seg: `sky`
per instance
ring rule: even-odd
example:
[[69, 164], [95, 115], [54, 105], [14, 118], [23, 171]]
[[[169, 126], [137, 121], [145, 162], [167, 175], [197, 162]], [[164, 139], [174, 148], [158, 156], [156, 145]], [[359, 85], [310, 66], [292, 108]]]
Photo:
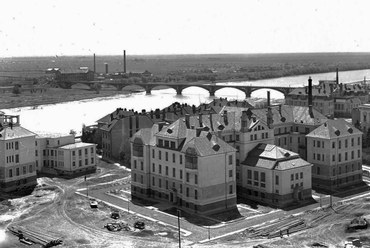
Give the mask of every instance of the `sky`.
[[102, 1], [92, 0], [14, 0], [10, 1], [0, 0], [0, 57], [74, 55], [90, 55], [94, 53], [101, 55], [121, 55], [124, 48], [128, 54], [215, 54], [242, 53], [285, 53], [308, 52], [370, 52], [370, 33], [368, 29], [370, 0], [327, 0], [323, 1], [311, 0], [250, 0], [246, 1], [230, 0], [221, 1], [217, 0], [106, 0]]

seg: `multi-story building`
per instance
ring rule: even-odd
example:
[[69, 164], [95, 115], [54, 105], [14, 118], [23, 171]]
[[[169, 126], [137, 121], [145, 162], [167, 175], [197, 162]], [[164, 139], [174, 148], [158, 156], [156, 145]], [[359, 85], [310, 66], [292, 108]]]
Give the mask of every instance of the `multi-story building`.
[[312, 181], [313, 187], [330, 190], [332, 190], [361, 182], [362, 180], [362, 132], [357, 129], [343, 119], [336, 120], [329, 120], [311, 132], [307, 136], [307, 144], [309, 148], [307, 160], [313, 164], [312, 175]]
[[81, 142], [75, 143], [74, 135], [68, 134], [59, 134], [55, 133], [51, 134], [39, 133], [36, 137], [36, 149], [35, 153], [36, 157], [36, 166], [38, 171], [58, 175], [72, 175], [85, 172], [91, 172], [96, 170], [96, 144], [86, 143]]
[[191, 129], [189, 119], [180, 119], [172, 124], [162, 127], [162, 123], [154, 125], [152, 128], [142, 129], [132, 137], [132, 151], [131, 155], [132, 171], [132, 197], [152, 197], [170, 201], [187, 210], [204, 214], [226, 210], [236, 207], [235, 149], [220, 138], [201, 128]]
[[353, 110], [352, 113], [352, 124], [355, 125], [359, 125], [359, 126], [364, 133], [367, 133], [370, 127], [370, 104], [364, 104], [359, 106], [358, 107], [358, 108]]
[[260, 144], [250, 151], [245, 159], [241, 164], [241, 169], [243, 177], [242, 186], [237, 195], [257, 201], [280, 207], [308, 199], [312, 198], [311, 189], [311, 170], [312, 164], [300, 158], [298, 154], [274, 145], [264, 144]]
[[361, 101], [359, 98], [355, 97], [350, 97], [352, 98], [337, 98], [336, 97], [334, 105], [335, 107], [334, 109], [336, 118], [337, 117], [350, 117], [352, 113], [353, 110], [357, 108], [361, 105]]
[[20, 121], [19, 116], [5, 115], [1, 112], [0, 117], [0, 191], [7, 192], [16, 191], [34, 187], [37, 183], [36, 179], [37, 179], [35, 164], [35, 140], [36, 134], [20, 126]]

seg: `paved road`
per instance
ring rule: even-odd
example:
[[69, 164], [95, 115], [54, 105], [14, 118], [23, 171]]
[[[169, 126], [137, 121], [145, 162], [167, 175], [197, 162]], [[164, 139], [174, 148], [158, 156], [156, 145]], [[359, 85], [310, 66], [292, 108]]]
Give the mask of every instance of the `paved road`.
[[[240, 231], [253, 226], [258, 225], [274, 220], [292, 215], [297, 214], [320, 207], [319, 199], [317, 199], [317, 203], [287, 211], [282, 210], [265, 214], [255, 218], [242, 219], [216, 227], [212, 227], [209, 229], [206, 227], [198, 226], [191, 223], [182, 218], [181, 221], [181, 228], [192, 233], [186, 239], [193, 242], [205, 241], [208, 239], [209, 231], [211, 239]], [[116, 189], [121, 189], [123, 185], [118, 185], [114, 186], [107, 186], [104, 188], [93, 190], [89, 190], [89, 195], [101, 200], [122, 208], [126, 210], [129, 206], [130, 211], [152, 218], [172, 226], [177, 227], [178, 224], [176, 216], [169, 215], [160, 211], [153, 210], [143, 206], [133, 204], [132, 202], [128, 203], [128, 201], [112, 196], [106, 194], [106, 192]], [[354, 194], [350, 197], [345, 198], [333, 197], [333, 204], [355, 196]], [[322, 206], [329, 205], [330, 197], [322, 197]], [[168, 203], [160, 203], [163, 207], [163, 204], [168, 204], [168, 208], [173, 207]], [[369, 191], [365, 193], [370, 195]], [[364, 193], [360, 193], [359, 195], [363, 195]]]

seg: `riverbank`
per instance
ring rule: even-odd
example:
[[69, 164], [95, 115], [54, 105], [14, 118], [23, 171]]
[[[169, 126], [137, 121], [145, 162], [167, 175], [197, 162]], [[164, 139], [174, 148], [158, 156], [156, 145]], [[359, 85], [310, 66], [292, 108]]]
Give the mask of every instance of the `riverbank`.
[[132, 89], [123, 91], [119, 91], [112, 89], [102, 89], [98, 94], [94, 91], [89, 90], [85, 89], [67, 89], [55, 88], [49, 87], [51, 88], [45, 88], [42, 92], [38, 91], [35, 93], [31, 93], [30, 90], [23, 90], [18, 96], [10, 92], [6, 93], [2, 93], [0, 100], [0, 109], [5, 109], [25, 107], [36, 107], [40, 105], [54, 104], [75, 101], [83, 100], [92, 99], [100, 97], [111, 97], [119, 95], [129, 94], [142, 91], [139, 87], [136, 89]]

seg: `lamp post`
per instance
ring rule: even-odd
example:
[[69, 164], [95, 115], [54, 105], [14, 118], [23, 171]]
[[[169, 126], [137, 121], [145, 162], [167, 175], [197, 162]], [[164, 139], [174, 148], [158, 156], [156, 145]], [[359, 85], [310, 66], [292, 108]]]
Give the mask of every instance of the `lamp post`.
[[181, 248], [181, 240], [180, 225], [180, 214], [181, 214], [180, 210], [177, 210], [178, 220], [178, 229], [179, 243], [179, 248]]

